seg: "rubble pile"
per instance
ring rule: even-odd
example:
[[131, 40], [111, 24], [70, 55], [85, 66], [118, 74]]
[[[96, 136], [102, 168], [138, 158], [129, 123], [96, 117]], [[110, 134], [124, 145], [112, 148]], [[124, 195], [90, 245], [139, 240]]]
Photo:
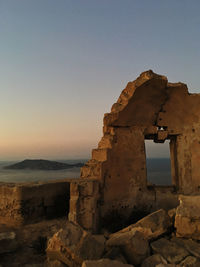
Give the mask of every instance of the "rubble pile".
[[[59, 266], [80, 267], [118, 267], [139, 266], [143, 267], [186, 266], [194, 267], [200, 266], [200, 226], [198, 229], [197, 225], [200, 225], [200, 201], [197, 201], [198, 196], [179, 196], [180, 205], [175, 209], [167, 211], [163, 209], [154, 212], [143, 218], [137, 222], [115, 233], [103, 233], [98, 235], [94, 235], [84, 230], [77, 224], [68, 221], [65, 228], [59, 230], [48, 242], [47, 252], [48, 262], [48, 266], [53, 266], [54, 262], [61, 262]], [[187, 228], [191, 231], [183, 231], [186, 222]], [[193, 207], [190, 203], [195, 203]]]

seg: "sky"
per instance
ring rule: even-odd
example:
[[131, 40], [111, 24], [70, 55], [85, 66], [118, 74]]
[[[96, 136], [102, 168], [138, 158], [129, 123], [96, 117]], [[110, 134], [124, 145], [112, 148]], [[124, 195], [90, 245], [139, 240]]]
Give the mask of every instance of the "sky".
[[[200, 0], [169, 0], [165, 1], [155, 0], [53, 0], [0, 0], [0, 122], [1, 126], [0, 135], [0, 160], [11, 160], [29, 158], [63, 159], [84, 158], [90, 157], [91, 149], [96, 147], [102, 135], [103, 114], [110, 111], [111, 106], [115, 102], [128, 81], [135, 80], [140, 73], [151, 68], [155, 72], [167, 76], [170, 82], [186, 82], [191, 93], [200, 93]], [[158, 149], [153, 149], [153, 156], [160, 155]]]

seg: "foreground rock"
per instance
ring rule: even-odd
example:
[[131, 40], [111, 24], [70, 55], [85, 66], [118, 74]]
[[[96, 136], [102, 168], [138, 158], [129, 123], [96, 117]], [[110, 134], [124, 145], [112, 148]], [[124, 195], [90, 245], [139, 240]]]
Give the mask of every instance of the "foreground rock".
[[179, 198], [180, 204], [177, 209], [176, 212], [175, 220], [176, 234], [178, 237], [182, 237], [195, 239], [200, 240], [200, 196], [180, 196]]
[[82, 267], [133, 267], [133, 265], [127, 264], [125, 264], [121, 262], [115, 260], [105, 259], [99, 259], [101, 260], [93, 261], [84, 261], [82, 265]]
[[171, 225], [171, 221], [170, 218], [165, 210], [161, 209], [147, 216], [140, 220], [136, 223], [129, 226], [113, 234], [111, 234], [106, 244], [108, 248], [109, 247], [120, 247], [126, 257], [130, 263], [137, 265], [142, 263], [150, 254], [149, 244], [148, 240], [159, 237], [162, 234], [167, 232]]
[[[44, 221], [34, 224], [25, 225], [22, 227], [11, 231], [12, 228], [7, 228], [6, 232], [6, 226], [0, 225], [0, 233], [16, 233], [16, 237], [12, 240], [17, 244], [16, 249], [12, 247], [14, 250], [10, 250], [9, 254], [7, 253], [0, 254], [0, 263], [4, 267], [23, 267], [27, 266], [36, 267], [42, 266], [49, 267], [61, 267], [59, 266], [43, 265], [46, 260], [46, 244], [47, 240], [53, 236], [56, 232], [66, 224], [66, 218], [60, 218], [60, 219]], [[0, 243], [0, 250], [5, 249], [6, 245], [5, 240]]]
[[144, 236], [142, 232], [138, 231], [137, 227], [132, 229], [133, 230], [123, 233], [119, 233], [115, 235], [111, 235], [113, 236], [107, 241], [106, 246], [109, 247], [120, 247], [127, 260], [132, 264], [139, 265], [144, 259], [150, 255], [150, 250], [148, 241]]
[[200, 265], [200, 261], [196, 258], [192, 256], [189, 256], [185, 258], [179, 265], [181, 267], [199, 267]]
[[110, 240], [119, 236], [123, 237], [123, 234], [128, 233], [130, 233], [128, 235], [134, 234], [135, 229], [143, 234], [144, 238], [148, 239], [148, 240], [159, 237], [162, 234], [167, 232], [172, 223], [171, 222], [170, 218], [165, 210], [161, 209], [152, 213], [140, 220], [136, 223], [129, 226], [115, 233], [110, 235]]
[[164, 238], [162, 238], [158, 240], [151, 243], [151, 246], [154, 253], [158, 253], [159, 254], [170, 263], [174, 264], [178, 264], [179, 263], [188, 256], [189, 256], [189, 252], [184, 248], [178, 245], [176, 242], [170, 241]]
[[0, 254], [5, 253], [7, 253], [15, 251], [17, 249], [18, 245], [16, 238], [16, 234], [13, 232], [2, 232], [4, 233], [0, 233]]
[[123, 263], [127, 263], [127, 261], [122, 253], [121, 249], [118, 247], [110, 247], [112, 248], [108, 248], [107, 252], [104, 254], [103, 258], [106, 258], [111, 260], [115, 260], [119, 261]]
[[167, 261], [159, 254], [155, 254], [145, 259], [142, 264], [141, 267], [153, 267], [158, 265], [159, 264], [167, 264]]
[[69, 267], [80, 266], [84, 260], [94, 260], [99, 259], [102, 257], [104, 249], [105, 239], [103, 236], [95, 236], [83, 230], [81, 227], [70, 222], [67, 222], [65, 228], [61, 229], [49, 240], [47, 250], [47, 255], [50, 259], [54, 260], [58, 260], [68, 265]]
[[180, 246], [184, 247], [190, 254], [200, 259], [200, 244], [195, 241], [190, 239], [186, 239], [173, 237], [171, 240], [176, 243]]

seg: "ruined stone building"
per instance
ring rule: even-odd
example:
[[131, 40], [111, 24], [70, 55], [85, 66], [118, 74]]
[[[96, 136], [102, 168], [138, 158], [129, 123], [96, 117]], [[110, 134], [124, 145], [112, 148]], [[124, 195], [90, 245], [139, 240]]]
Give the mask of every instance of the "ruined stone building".
[[[86, 229], [97, 233], [107, 220], [115, 214], [121, 215], [118, 217], [126, 220], [137, 211], [151, 212], [160, 208], [169, 209], [177, 206], [178, 202], [178, 194], [199, 194], [200, 184], [200, 94], [189, 94], [186, 84], [180, 83], [169, 83], [166, 77], [156, 74], [151, 71], [143, 72], [135, 81], [128, 83], [126, 87], [122, 92], [117, 102], [113, 105], [110, 113], [105, 114], [104, 119], [103, 136], [98, 145], [98, 148], [92, 151], [92, 159], [88, 161], [81, 171], [81, 179], [71, 183], [71, 191], [69, 220], [77, 222]], [[170, 154], [171, 162], [172, 182], [171, 186], [159, 186], [148, 184], [147, 179], [145, 144], [146, 139], [156, 142], [163, 142], [170, 139]]]

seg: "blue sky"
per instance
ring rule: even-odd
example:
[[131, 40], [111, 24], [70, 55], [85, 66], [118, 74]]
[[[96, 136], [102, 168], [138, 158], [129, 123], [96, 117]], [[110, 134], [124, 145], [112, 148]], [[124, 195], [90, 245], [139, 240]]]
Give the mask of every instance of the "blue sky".
[[102, 122], [103, 114], [109, 111], [128, 81], [134, 80], [142, 72], [151, 68], [156, 72], [167, 76], [170, 82], [186, 82], [190, 92], [200, 93], [200, 2], [196, 0], [170, 0], [166, 1], [150, 0], [143, 1], [135, 0], [57, 0], [0, 0], [0, 108], [1, 120], [0, 143], [0, 159], [21, 159], [30, 157], [53, 158], [75, 158], [88, 157], [92, 148], [96, 147], [97, 143], [102, 135]]

